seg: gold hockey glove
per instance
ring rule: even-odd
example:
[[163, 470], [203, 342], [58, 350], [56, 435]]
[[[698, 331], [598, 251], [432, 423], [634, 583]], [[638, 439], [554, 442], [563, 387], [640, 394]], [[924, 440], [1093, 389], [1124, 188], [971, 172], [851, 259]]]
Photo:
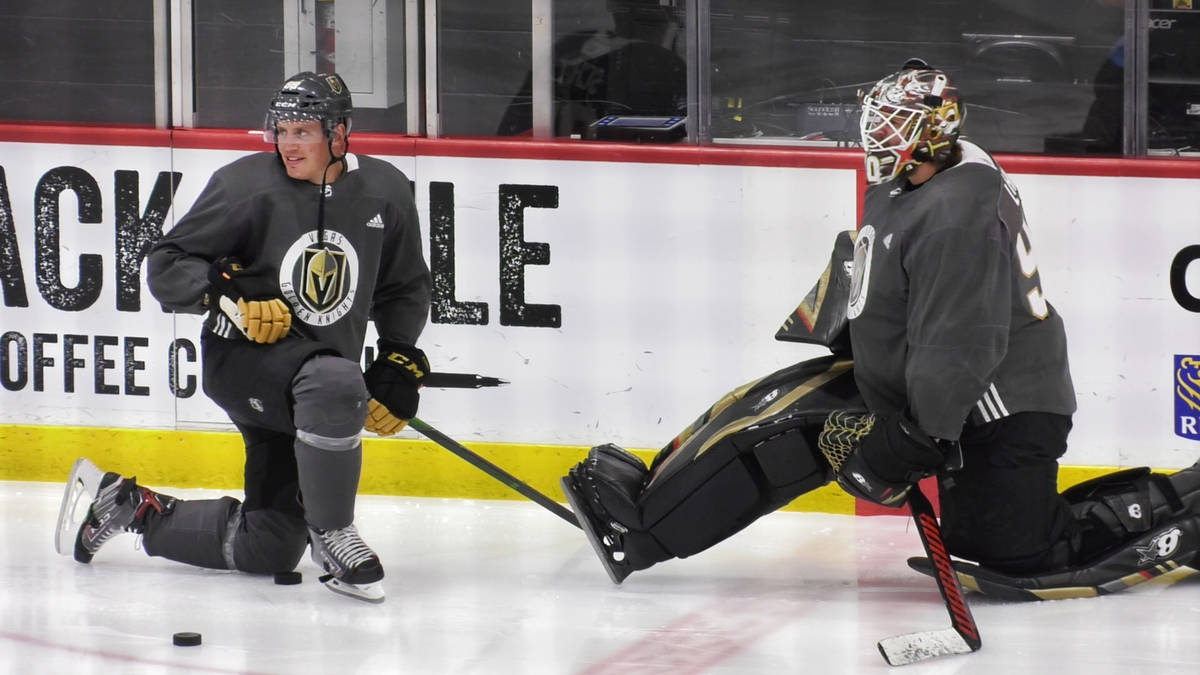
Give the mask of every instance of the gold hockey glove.
[[292, 318], [289, 305], [280, 297], [277, 282], [258, 274], [248, 272], [236, 258], [224, 257], [212, 264], [208, 274], [210, 288], [207, 298], [208, 306], [221, 312], [250, 340], [260, 344], [271, 344], [285, 337], [289, 332]]
[[364, 426], [365, 430], [383, 436], [390, 436], [404, 429], [408, 425], [408, 420], [399, 418], [391, 414], [386, 407], [373, 397], [368, 403], [368, 415]]

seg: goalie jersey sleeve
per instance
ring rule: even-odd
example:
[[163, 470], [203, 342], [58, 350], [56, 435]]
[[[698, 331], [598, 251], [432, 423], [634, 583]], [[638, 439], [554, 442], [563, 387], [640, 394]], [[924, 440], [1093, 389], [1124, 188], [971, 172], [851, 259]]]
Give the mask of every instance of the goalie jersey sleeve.
[[1064, 327], [1061, 318], [1044, 296], [1018, 193], [992, 159], [979, 148], [963, 140], [963, 160], [914, 190], [902, 179], [874, 187], [866, 194], [862, 226], [857, 239], [849, 311], [856, 379], [869, 408], [879, 414], [906, 410], [930, 436], [956, 441], [965, 422], [986, 423], [1017, 412], [1032, 411], [1072, 414], [1076, 406], [1068, 365]]

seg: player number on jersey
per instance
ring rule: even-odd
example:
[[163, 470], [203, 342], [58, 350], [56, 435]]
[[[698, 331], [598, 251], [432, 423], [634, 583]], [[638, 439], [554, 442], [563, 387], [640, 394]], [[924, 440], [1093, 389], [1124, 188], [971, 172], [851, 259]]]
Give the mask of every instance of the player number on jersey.
[[1037, 272], [1037, 265], [1033, 253], [1027, 223], [1023, 223], [1022, 228], [1018, 235], [1015, 246], [1016, 253], [1022, 274], [1033, 282], [1033, 286], [1025, 295], [1028, 306], [1032, 314], [1039, 319], [1044, 319], [1050, 314], [1047, 303], [1040, 288], [1039, 278]]

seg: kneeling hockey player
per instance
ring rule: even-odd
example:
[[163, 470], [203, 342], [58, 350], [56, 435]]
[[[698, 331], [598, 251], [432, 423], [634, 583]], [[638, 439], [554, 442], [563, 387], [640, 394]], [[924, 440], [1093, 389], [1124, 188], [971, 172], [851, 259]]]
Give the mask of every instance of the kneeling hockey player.
[[565, 492], [613, 582], [664, 560], [700, 552], [803, 493], [835, 479], [850, 495], [898, 508], [919, 479], [937, 475], [945, 545], [964, 562], [959, 571], [977, 590], [1015, 598], [1071, 597], [1112, 592], [1185, 565], [1195, 572], [1200, 533], [1200, 463], [1167, 477], [1142, 469], [1124, 470], [1057, 492], [1058, 460], [1065, 451], [1076, 405], [1062, 319], [1045, 298], [1018, 191], [988, 153], [960, 136], [965, 108], [948, 74], [914, 59], [875, 84], [862, 98], [861, 134], [869, 183], [860, 229], [840, 236], [825, 276], [797, 311], [813, 322], [804, 341], [824, 343], [836, 356], [804, 362], [733, 391], [659, 453], [648, 470], [637, 456], [611, 445], [598, 446], [562, 480]]
[[[148, 259], [150, 290], [167, 309], [208, 315], [202, 332], [203, 384], [206, 394], [225, 410], [243, 436], [245, 446], [244, 499], [181, 500], [159, 494], [111, 471], [102, 475], [94, 501], [75, 538], [73, 557], [86, 564], [112, 536], [125, 531], [141, 534], [146, 553], [193, 565], [263, 574], [292, 571], [310, 543], [312, 559], [328, 574], [322, 579], [331, 590], [370, 601], [383, 601], [383, 568], [377, 555], [360, 537], [353, 520], [362, 459], [362, 428], [386, 435], [398, 431], [417, 411], [419, 386], [429, 364], [416, 342], [426, 323], [432, 281], [423, 256], [416, 210], [408, 179], [388, 162], [348, 152], [352, 107], [350, 92], [339, 75], [303, 72], [286, 80], [268, 105], [264, 133], [273, 150], [244, 157], [218, 170], [188, 213], [153, 247]], [[358, 364], [369, 319], [374, 319], [380, 338], [380, 356], [364, 375]], [[80, 460], [67, 491], [77, 490], [88, 465]]]

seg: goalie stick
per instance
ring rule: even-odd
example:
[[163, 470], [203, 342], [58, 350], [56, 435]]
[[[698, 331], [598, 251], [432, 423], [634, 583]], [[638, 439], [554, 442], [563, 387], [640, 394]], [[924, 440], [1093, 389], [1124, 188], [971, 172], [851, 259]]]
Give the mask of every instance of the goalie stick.
[[951, 627], [947, 629], [909, 633], [883, 639], [878, 642], [879, 651], [890, 666], [901, 666], [944, 655], [970, 653], [979, 649], [982, 644], [976, 624], [965, 599], [965, 594], [955, 573], [941, 535], [941, 531], [932, 506], [917, 484], [913, 486], [908, 497], [909, 508], [925, 551], [936, 572], [934, 578], [951, 619]]
[[428, 438], [504, 484], [515, 491], [538, 504], [575, 527], [581, 527], [574, 514], [563, 506], [505, 471], [481, 456], [465, 447], [415, 416], [409, 422], [409, 426]]

